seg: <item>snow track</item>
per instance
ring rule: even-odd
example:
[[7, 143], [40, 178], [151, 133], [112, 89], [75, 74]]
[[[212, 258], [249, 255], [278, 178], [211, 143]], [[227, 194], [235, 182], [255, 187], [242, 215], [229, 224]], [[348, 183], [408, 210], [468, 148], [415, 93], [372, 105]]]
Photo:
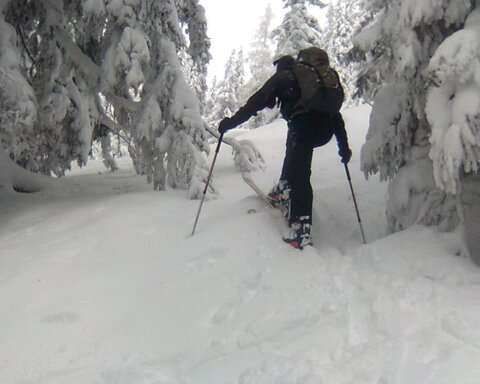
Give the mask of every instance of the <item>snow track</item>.
[[[229, 151], [222, 147], [215, 175], [215, 185], [222, 194], [205, 202], [195, 237], [189, 236], [198, 204], [175, 191], [155, 192], [125, 164], [118, 173], [99, 175], [97, 171], [81, 170], [44, 194], [9, 196], [1, 200], [2, 222], [0, 229], [0, 383], [5, 384], [366, 384], [478, 384], [480, 375], [480, 270], [463, 257], [454, 256], [460, 250], [458, 234], [441, 234], [432, 229], [417, 227], [386, 237], [383, 215], [385, 186], [374, 181], [365, 182], [358, 171], [358, 155], [365, 126], [350, 126], [351, 140], [355, 155], [350, 166], [369, 244], [363, 246], [348, 188], [334, 145], [316, 151], [312, 179], [315, 193], [313, 234], [315, 246], [301, 252], [287, 246], [280, 238], [285, 227], [278, 212], [266, 209], [236, 172]], [[277, 179], [283, 157], [284, 124], [279, 122], [252, 132], [232, 132], [254, 141], [267, 161], [266, 171], [254, 175], [262, 188], [269, 189]], [[352, 116], [366, 120], [368, 109], [361, 107], [346, 113], [347, 123]], [[258, 213], [245, 214], [252, 206]]]

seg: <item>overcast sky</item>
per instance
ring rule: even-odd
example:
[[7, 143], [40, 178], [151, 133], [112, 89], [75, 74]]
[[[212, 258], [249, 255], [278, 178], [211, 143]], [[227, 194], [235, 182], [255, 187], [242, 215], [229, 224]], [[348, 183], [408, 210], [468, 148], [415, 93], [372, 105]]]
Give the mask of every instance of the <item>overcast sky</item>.
[[[200, 4], [205, 8], [208, 25], [208, 35], [211, 40], [211, 48], [212, 60], [209, 65], [209, 76], [210, 82], [215, 75], [219, 79], [223, 78], [225, 65], [233, 49], [239, 50], [242, 46], [246, 55], [250, 48], [250, 44], [259, 25], [261, 19], [265, 13], [266, 7], [270, 3], [274, 17], [272, 27], [278, 26], [281, 22], [285, 13], [282, 0], [199, 0]], [[316, 11], [313, 7], [308, 9], [321, 21], [323, 12], [318, 10]]]
[[224, 68], [225, 64], [233, 49], [239, 50], [242, 46], [245, 53], [247, 53], [254, 34], [259, 25], [261, 18], [265, 13], [266, 6], [270, 3], [275, 17], [272, 26], [277, 25], [281, 22], [284, 13], [282, 0], [200, 0], [200, 4], [204, 6], [208, 23], [208, 34], [211, 39], [211, 53], [213, 58], [209, 66], [209, 77], [211, 80], [215, 74], [219, 78], [223, 77]]

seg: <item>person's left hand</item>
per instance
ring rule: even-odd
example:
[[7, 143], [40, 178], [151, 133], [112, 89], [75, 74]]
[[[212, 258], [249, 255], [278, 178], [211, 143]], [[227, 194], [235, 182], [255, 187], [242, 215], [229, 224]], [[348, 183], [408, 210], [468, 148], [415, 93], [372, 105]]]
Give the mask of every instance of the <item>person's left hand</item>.
[[235, 126], [233, 123], [231, 118], [227, 117], [226, 117], [219, 123], [218, 132], [222, 134], [223, 134], [229, 130], [233, 129]]

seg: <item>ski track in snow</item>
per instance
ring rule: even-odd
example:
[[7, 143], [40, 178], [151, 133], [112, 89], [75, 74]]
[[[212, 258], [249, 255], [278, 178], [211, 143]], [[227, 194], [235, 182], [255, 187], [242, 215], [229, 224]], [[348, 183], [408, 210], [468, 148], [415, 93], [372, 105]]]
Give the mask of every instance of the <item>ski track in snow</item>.
[[[315, 151], [312, 179], [315, 194], [313, 235], [315, 246], [299, 252], [282, 243], [281, 236], [286, 227], [279, 212], [266, 208], [234, 169], [229, 148], [222, 147], [215, 172], [215, 186], [222, 194], [209, 199], [204, 205], [195, 237], [189, 236], [199, 201], [189, 201], [180, 191], [154, 192], [125, 162], [119, 172], [99, 174], [99, 162], [59, 182], [53, 189], [34, 195], [2, 196], [0, 234], [0, 384], [315, 384], [454, 384], [478, 384], [480, 375], [480, 270], [465, 258], [456, 256], [460, 248], [457, 234], [441, 234], [432, 229], [417, 227], [386, 237], [384, 211], [386, 186], [375, 181], [366, 182], [359, 172], [358, 158], [366, 127], [368, 108], [360, 107], [345, 112], [354, 154], [350, 167], [369, 244], [363, 246], [349, 190], [334, 144]], [[285, 126], [281, 121], [256, 131], [231, 133], [254, 141], [267, 161], [266, 171], [253, 173], [258, 184], [267, 191], [276, 181], [283, 157]], [[246, 214], [251, 207], [256, 213]]]

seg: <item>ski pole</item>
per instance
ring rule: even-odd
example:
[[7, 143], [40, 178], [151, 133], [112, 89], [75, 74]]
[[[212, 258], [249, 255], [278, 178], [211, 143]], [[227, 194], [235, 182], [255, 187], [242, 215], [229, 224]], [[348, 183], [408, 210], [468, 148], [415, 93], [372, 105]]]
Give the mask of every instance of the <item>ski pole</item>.
[[205, 185], [205, 187], [203, 191], [203, 195], [200, 203], [195, 221], [191, 235], [192, 236], [194, 235], [201, 211], [206, 195], [207, 191], [213, 172], [214, 167], [223, 137], [223, 133], [222, 133], [219, 138], [215, 153], [209, 172]]
[[364, 232], [358, 207], [353, 187], [349, 170], [346, 162], [344, 165], [347, 177], [349, 183], [352, 196], [357, 216], [358, 221], [360, 228], [362, 237], [364, 244], [367, 244]]

